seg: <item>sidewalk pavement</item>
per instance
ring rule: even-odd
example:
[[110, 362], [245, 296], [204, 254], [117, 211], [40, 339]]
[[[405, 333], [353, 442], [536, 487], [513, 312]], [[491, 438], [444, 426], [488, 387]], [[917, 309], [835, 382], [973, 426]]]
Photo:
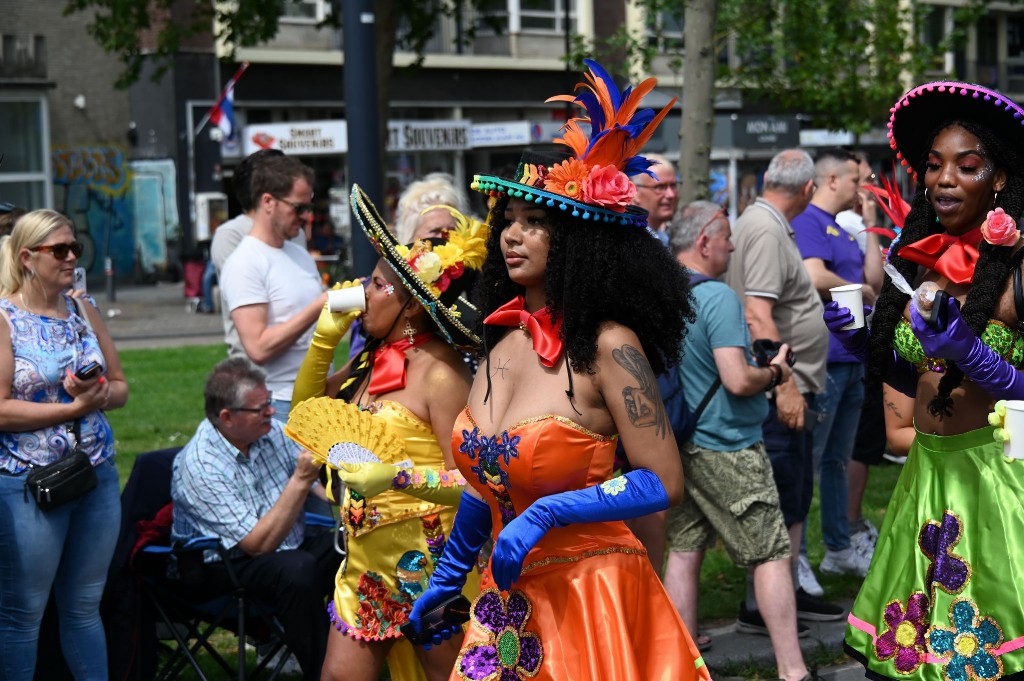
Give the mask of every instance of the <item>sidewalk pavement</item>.
[[[775, 660], [769, 637], [736, 632], [734, 620], [717, 627], [702, 627], [701, 632], [710, 636], [713, 642], [711, 649], [702, 654], [714, 681], [726, 681], [737, 677], [727, 676], [726, 672], [736, 673], [735, 668], [746, 664], [759, 667], [774, 667]], [[806, 659], [811, 660], [822, 650], [830, 654], [841, 652], [847, 624], [844, 616], [841, 620], [830, 622], [806, 622], [810, 627], [810, 635], [799, 640]], [[865, 678], [864, 669], [861, 665], [848, 659], [843, 664], [818, 669], [819, 676], [826, 681], [852, 681]], [[853, 602], [838, 601], [848, 612]]]
[[90, 292], [96, 300], [112, 337], [119, 350], [213, 344], [223, 342], [224, 332], [220, 313], [208, 314], [195, 312], [184, 295], [183, 283], [160, 282], [154, 285], [134, 286], [127, 285], [116, 288], [114, 301], [109, 301], [106, 292], [101, 288], [93, 286]]

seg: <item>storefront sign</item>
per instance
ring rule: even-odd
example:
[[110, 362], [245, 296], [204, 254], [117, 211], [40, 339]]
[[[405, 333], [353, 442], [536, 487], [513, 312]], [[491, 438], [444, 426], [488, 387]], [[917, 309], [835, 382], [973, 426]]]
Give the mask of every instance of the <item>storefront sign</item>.
[[485, 123], [472, 125], [470, 132], [470, 146], [474, 148], [484, 147], [510, 146], [527, 144], [531, 142], [531, 124], [527, 121], [514, 121], [510, 122]]
[[436, 120], [434, 121], [392, 121], [388, 123], [388, 134], [387, 151], [412, 151], [457, 150], [470, 148], [470, 122], [465, 120]]
[[297, 156], [339, 154], [347, 152], [347, 123], [343, 121], [304, 121], [290, 123], [249, 125], [245, 127], [243, 137], [245, 155], [250, 154], [261, 149], [278, 149], [288, 154]]
[[732, 142], [733, 147], [750, 149], [763, 148], [794, 147], [800, 143], [799, 130], [799, 122], [795, 116], [771, 116], [733, 115]]

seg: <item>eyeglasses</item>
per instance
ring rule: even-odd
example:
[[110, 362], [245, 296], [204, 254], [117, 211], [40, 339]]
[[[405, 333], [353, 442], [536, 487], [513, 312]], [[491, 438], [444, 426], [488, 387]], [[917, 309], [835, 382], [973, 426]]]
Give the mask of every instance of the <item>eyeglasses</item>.
[[677, 191], [679, 182], [664, 182], [651, 185], [641, 184], [635, 185], [639, 188], [650, 190], [656, 194], [661, 195], [666, 193], [670, 190]]
[[28, 249], [33, 252], [38, 252], [42, 251], [49, 252], [59, 261], [65, 260], [70, 252], [75, 258], [79, 258], [83, 254], [84, 247], [82, 243], [74, 241], [69, 243], [61, 243], [49, 245], [36, 246]]
[[272, 393], [268, 393], [267, 401], [263, 404], [257, 407], [240, 407], [228, 408], [229, 411], [246, 412], [251, 413], [262, 414], [273, 409], [273, 400]]
[[276, 199], [290, 206], [299, 215], [313, 213], [315, 209], [315, 205], [312, 203], [298, 203], [279, 197], [273, 197]]

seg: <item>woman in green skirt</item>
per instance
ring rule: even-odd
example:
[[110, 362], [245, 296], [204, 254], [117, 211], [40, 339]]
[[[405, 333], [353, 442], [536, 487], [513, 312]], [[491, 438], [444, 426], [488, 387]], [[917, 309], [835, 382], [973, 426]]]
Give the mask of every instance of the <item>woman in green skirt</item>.
[[900, 236], [890, 247], [888, 259], [899, 275], [887, 276], [869, 330], [843, 328], [853, 320], [850, 311], [833, 303], [826, 304], [825, 323], [842, 343], [869, 363], [868, 381], [887, 383], [914, 398], [915, 439], [889, 506], [868, 575], [851, 612], [846, 638], [847, 652], [865, 665], [869, 678], [958, 680], [1024, 677], [1024, 461], [1006, 457], [987, 418], [997, 400], [1024, 399], [1024, 336], [1021, 332], [1024, 308], [1020, 271], [1024, 251], [1016, 224], [1024, 208], [1024, 109], [998, 93], [967, 83], [939, 82], [915, 87], [896, 102], [889, 124], [891, 144], [918, 186]]

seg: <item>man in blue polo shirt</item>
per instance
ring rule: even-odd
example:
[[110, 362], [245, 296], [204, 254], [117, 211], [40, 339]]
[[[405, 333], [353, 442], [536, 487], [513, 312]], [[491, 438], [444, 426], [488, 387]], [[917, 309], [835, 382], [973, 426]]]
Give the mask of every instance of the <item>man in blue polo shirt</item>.
[[[828, 353], [826, 386], [817, 403], [822, 414], [813, 434], [814, 461], [818, 462], [823, 537], [827, 551], [819, 569], [827, 573], [865, 575], [871, 558], [851, 544], [847, 510], [847, 481], [846, 466], [850, 459], [864, 397], [863, 365], [830, 336]], [[873, 305], [877, 292], [864, 282], [865, 257], [881, 258], [879, 252], [863, 254], [855, 238], [838, 226], [835, 215], [854, 206], [859, 186], [859, 159], [848, 151], [837, 149], [822, 152], [815, 163], [816, 189], [810, 204], [792, 223], [796, 242], [813, 285], [825, 302], [831, 299], [829, 288], [850, 284], [862, 284], [864, 304]]]

